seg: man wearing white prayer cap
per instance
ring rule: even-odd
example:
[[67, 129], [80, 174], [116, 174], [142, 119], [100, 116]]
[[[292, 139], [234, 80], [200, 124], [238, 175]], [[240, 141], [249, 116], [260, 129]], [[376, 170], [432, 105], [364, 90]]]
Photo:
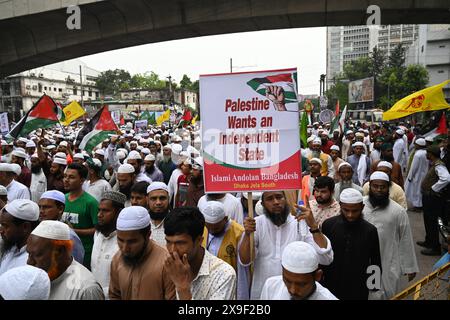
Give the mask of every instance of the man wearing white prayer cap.
[[[314, 158], [320, 159], [322, 163], [321, 168], [321, 175], [325, 176], [327, 175], [332, 178], [334, 178], [335, 171], [334, 168], [332, 158], [326, 153], [322, 151], [322, 142], [321, 138], [318, 137], [313, 140], [311, 147], [310, 146], [311, 150], [308, 154], [305, 155], [308, 160], [310, 160]], [[328, 149], [330, 145], [328, 143]]]
[[[406, 196], [404, 190], [397, 183], [393, 182], [391, 176], [393, 167], [391, 163], [386, 161], [381, 161], [377, 163], [377, 168], [375, 172], [383, 172], [387, 174], [389, 178], [389, 198], [396, 202], [404, 208], [407, 209], [407, 205]], [[363, 195], [366, 196], [369, 194], [369, 182], [366, 182], [363, 187]]]
[[102, 165], [105, 161], [105, 153], [104, 149], [97, 149], [94, 154], [94, 158], [99, 159], [102, 163]]
[[166, 243], [164, 231], [164, 220], [169, 212], [169, 190], [167, 185], [162, 182], [154, 181], [149, 185], [147, 189], [148, 207], [148, 211], [150, 215], [151, 225], [151, 236], [150, 238], [160, 245], [164, 247]]
[[[150, 239], [151, 232], [150, 217], [146, 208], [139, 206], [130, 206], [121, 211], [117, 220], [117, 235], [119, 250], [112, 260], [110, 276], [109, 297], [112, 300], [169, 300], [175, 298], [175, 288], [173, 282], [170, 280], [167, 269], [164, 265], [165, 260], [168, 255], [167, 250], [163, 248]], [[144, 278], [147, 285], [134, 286], [130, 286], [130, 283], [140, 283]]]
[[30, 160], [31, 164], [31, 182], [30, 186], [31, 200], [37, 203], [39, 201], [40, 197], [47, 189], [47, 178], [43, 170], [42, 165], [37, 153], [36, 153], [31, 156]]
[[405, 132], [401, 129], [397, 129], [399, 130], [396, 130], [393, 136], [394, 136], [394, 140], [395, 140], [393, 148], [393, 153], [394, 161], [400, 164], [402, 171], [403, 175], [406, 171], [409, 154], [408, 147], [408, 143], [406, 135], [404, 135]]
[[[249, 213], [248, 200], [248, 194], [247, 192], [243, 192], [241, 197], [240, 200], [241, 205], [243, 209], [244, 220], [248, 215]], [[253, 210], [254, 214], [255, 212], [255, 208], [257, 203], [261, 200], [262, 192], [252, 192]]]
[[33, 231], [27, 241], [27, 250], [29, 254], [28, 264], [39, 268], [47, 272], [51, 282], [51, 288], [49, 300], [104, 300], [104, 295], [101, 287], [95, 280], [91, 272], [72, 257], [72, 252], [73, 244], [71, 240], [69, 226], [63, 222], [51, 220], [44, 220]]
[[309, 166], [309, 174], [302, 177], [302, 199], [305, 203], [306, 201], [306, 197], [311, 197], [313, 194], [313, 190], [315, 181], [317, 177], [321, 176], [321, 169], [323, 164], [320, 158], [312, 158], [308, 160]]
[[1, 257], [0, 264], [0, 275], [12, 268], [25, 265], [28, 258], [26, 247], [27, 238], [38, 223], [39, 213], [39, 206], [30, 200], [24, 199], [17, 199], [8, 203], [0, 213], [0, 223], [2, 231], [1, 235], [3, 242], [0, 248]]
[[131, 151], [128, 155], [127, 160], [127, 164], [129, 164], [133, 166], [135, 170], [136, 177], [135, 178], [135, 182], [145, 181], [149, 183], [153, 182], [152, 181], [146, 174], [142, 172], [142, 166], [143, 162], [141, 154], [137, 151]]
[[238, 263], [237, 259], [238, 245], [242, 235], [244, 232], [244, 228], [234, 220], [228, 218], [225, 213], [223, 203], [216, 201], [209, 201], [200, 209], [205, 219], [205, 229], [204, 229], [202, 246], [212, 254], [226, 262], [233, 267], [237, 275], [237, 300], [249, 299], [248, 292], [248, 276], [247, 278], [248, 267], [244, 267]]
[[39, 268], [28, 265], [17, 267], [6, 272], [0, 276], [0, 296], [2, 300], [48, 300], [50, 292], [50, 280], [46, 272]]
[[329, 153], [333, 162], [333, 166], [335, 171], [334, 178], [334, 180], [337, 184], [337, 182], [341, 181], [341, 178], [338, 171], [339, 165], [345, 161], [340, 157], [340, 149], [338, 145], [333, 145], [330, 147], [330, 151]]
[[170, 145], [166, 145], [163, 147], [162, 154], [162, 159], [157, 165], [163, 174], [164, 178], [164, 183], [168, 184], [172, 174], [174, 170], [178, 169], [177, 168], [176, 164], [173, 162], [172, 157], [172, 149]]
[[18, 176], [17, 181], [29, 188], [31, 183], [31, 172], [27, 165], [25, 165], [25, 161], [28, 157], [24, 149], [20, 148], [16, 148], [12, 153], [11, 163], [16, 164], [20, 166], [21, 170], [20, 174]]
[[164, 180], [164, 176], [162, 172], [155, 164], [156, 159], [155, 155], [151, 154], [148, 154], [144, 159], [145, 170], [144, 173], [149, 178], [154, 182], [156, 181], [163, 182]]
[[205, 193], [204, 189], [203, 168], [203, 157], [199, 156], [191, 160], [192, 168], [190, 177], [188, 178], [189, 184], [187, 191], [186, 200], [186, 206], [192, 206], [196, 207], [201, 197], [203, 197]]
[[402, 286], [402, 278], [404, 274], [408, 274], [408, 280], [411, 281], [415, 276], [418, 271], [418, 268], [408, 215], [405, 208], [389, 198], [389, 187], [390, 177], [385, 173], [380, 171], [376, 171], [370, 176], [369, 195], [364, 198], [363, 218], [372, 224], [377, 228], [380, 245], [380, 250], [382, 265], [382, 270], [389, 270], [389, 272], [382, 272], [381, 291], [381, 298], [386, 299], [391, 298], [394, 294], [398, 293]]
[[0, 184], [7, 188], [8, 194], [8, 201], [10, 202], [16, 199], [30, 199], [30, 194], [29, 190], [26, 186], [19, 182], [14, 179], [15, 175], [13, 166], [8, 163], [0, 163]]
[[85, 160], [84, 157], [85, 156], [81, 153], [76, 153], [73, 157], [73, 163], [83, 164]]
[[[58, 190], [62, 192], [65, 192], [64, 184], [63, 180], [64, 176], [64, 172], [67, 165], [67, 161], [65, 157], [64, 153], [59, 153], [61, 154], [56, 153], [51, 164], [49, 172], [47, 176], [47, 190]], [[63, 156], [63, 158], [60, 157]]]
[[[39, 209], [39, 221], [50, 220], [57, 221], [61, 220], [65, 207], [65, 195], [61, 192], [57, 190], [50, 190], [43, 193], [38, 201]], [[70, 228], [70, 238], [73, 243], [73, 247], [72, 254], [76, 261], [80, 263], [83, 263], [85, 252], [83, 245], [79, 237], [74, 230]]]
[[353, 175], [353, 169], [351, 165], [347, 162], [342, 162], [338, 167], [338, 172], [341, 179], [341, 181], [335, 185], [334, 197], [338, 202], [340, 199], [340, 195], [342, 191], [348, 188], [352, 188], [358, 190], [362, 196], [363, 192], [363, 188], [358, 185], [354, 183], [352, 179]]
[[340, 202], [341, 214], [326, 220], [322, 225], [322, 232], [332, 241], [334, 255], [332, 264], [323, 267], [324, 277], [323, 285], [329, 289], [336, 297], [342, 300], [367, 300], [370, 294], [367, 285], [367, 280], [370, 275], [367, 271], [368, 266], [377, 266], [381, 269], [381, 262], [378, 235], [376, 227], [363, 219], [362, 212], [364, 206], [361, 192], [352, 188], [348, 188], [342, 191], [340, 198]]
[[136, 181], [135, 178], [136, 178], [135, 169], [132, 165], [126, 163], [119, 166], [117, 173], [117, 181], [112, 190], [120, 192], [126, 196], [127, 200], [124, 207], [127, 207], [131, 205], [130, 198], [131, 200], [131, 188]]
[[319, 282], [322, 276], [322, 272], [319, 268], [319, 260], [316, 251], [310, 244], [300, 241], [295, 241], [288, 244], [284, 249], [281, 257], [282, 275], [274, 276], [266, 280], [262, 290], [261, 299], [266, 300], [338, 300], [329, 290], [322, 286]]
[[417, 210], [423, 206], [422, 200], [422, 196], [421, 185], [423, 181], [427, 174], [429, 167], [429, 162], [426, 155], [426, 148], [427, 144], [424, 138], [419, 138], [415, 140], [415, 150], [411, 154], [409, 160], [409, 164], [407, 170], [407, 175], [404, 186], [405, 194], [407, 199], [412, 205]]
[[5, 206], [8, 201], [7, 196], [7, 188], [2, 185], [0, 185], [0, 210]]
[[27, 142], [26, 147], [26, 152], [28, 156], [30, 156], [34, 154], [36, 150], [36, 145], [34, 141], [31, 140]]
[[369, 176], [370, 172], [370, 160], [367, 154], [366, 147], [363, 142], [358, 141], [352, 144], [353, 154], [347, 158], [347, 162], [352, 166], [353, 172], [353, 182], [358, 185], [363, 186], [366, 181], [368, 181]]

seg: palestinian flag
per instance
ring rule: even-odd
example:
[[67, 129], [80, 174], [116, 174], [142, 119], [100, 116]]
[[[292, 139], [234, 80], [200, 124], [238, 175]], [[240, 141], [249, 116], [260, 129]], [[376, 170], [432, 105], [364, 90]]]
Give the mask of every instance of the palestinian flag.
[[80, 149], [88, 152], [92, 151], [94, 147], [109, 137], [109, 134], [115, 134], [119, 130], [116, 124], [113, 120], [107, 106], [105, 106], [99, 110], [89, 123], [84, 126], [79, 132], [77, 137], [76, 142]]
[[50, 97], [44, 94], [32, 107], [26, 114], [11, 130], [6, 137], [8, 139], [15, 139], [26, 136], [31, 132], [39, 128], [47, 128], [59, 123], [59, 121], [64, 121], [64, 113], [61, 107]]
[[444, 111], [441, 116], [437, 126], [436, 128], [430, 131], [425, 134], [424, 135], [425, 138], [430, 137], [434, 139], [439, 138], [444, 138], [447, 134], [448, 130], [447, 125], [446, 112]]
[[284, 73], [275, 75], [267, 76], [263, 78], [254, 78], [246, 83], [254, 90], [266, 98], [266, 88], [269, 86], [281, 86], [284, 91], [284, 95], [285, 103], [298, 103], [296, 89], [297, 77], [297, 73], [296, 72], [292, 73]]
[[186, 108], [182, 116], [178, 125], [178, 127], [184, 127], [188, 125], [191, 121], [193, 117], [192, 116], [191, 110], [188, 108]]

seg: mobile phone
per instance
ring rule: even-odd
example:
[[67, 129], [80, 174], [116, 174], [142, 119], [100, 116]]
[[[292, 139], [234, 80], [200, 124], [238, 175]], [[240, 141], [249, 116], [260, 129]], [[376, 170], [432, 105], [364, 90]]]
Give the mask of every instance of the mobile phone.
[[[303, 200], [299, 200], [298, 202], [298, 206], [304, 206], [304, 201]], [[297, 215], [299, 215], [301, 212], [302, 211], [298, 208], [295, 210], [297, 211]]]

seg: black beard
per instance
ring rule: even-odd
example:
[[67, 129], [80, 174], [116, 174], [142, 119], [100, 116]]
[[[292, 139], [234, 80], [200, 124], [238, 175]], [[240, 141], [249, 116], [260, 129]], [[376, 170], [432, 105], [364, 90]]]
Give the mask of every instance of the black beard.
[[1, 246], [0, 249], [0, 257], [3, 258], [4, 254], [8, 252], [11, 248], [15, 246], [17, 244], [13, 241], [11, 241], [5, 238], [2, 238], [3, 241]]
[[149, 168], [147, 167], [145, 167], [145, 171], [150, 174], [151, 174], [155, 171], [155, 167], [153, 166]]
[[317, 203], [322, 205], [325, 204], [331, 203], [332, 199], [330, 195], [330, 198], [329, 198], [325, 200], [320, 200], [320, 201], [316, 198]]
[[112, 232], [113, 230], [114, 232], [114, 227], [116, 224], [116, 222], [112, 223], [114, 224], [109, 224], [103, 225], [97, 224], [95, 225], [95, 229], [103, 234], [107, 234]]
[[373, 207], [377, 207], [384, 208], [388, 206], [390, 200], [389, 197], [389, 192], [384, 195], [380, 196], [376, 195], [370, 190], [369, 191], [369, 200], [370, 202]]
[[147, 240], [142, 249], [136, 256], [132, 257], [127, 257], [123, 255], [121, 255], [123, 262], [127, 265], [131, 267], [134, 267], [138, 265], [144, 253], [148, 243], [148, 241]]
[[197, 186], [199, 186], [201, 183], [202, 185], [203, 179], [202, 175], [197, 176], [199, 177], [191, 176], [190, 181], [192, 183]]
[[150, 218], [153, 220], [162, 221], [167, 215], [169, 211], [169, 209], [168, 209], [163, 212], [157, 213], [153, 212], [150, 210], [148, 210], [150, 215]]
[[31, 166], [31, 171], [33, 174], [37, 174], [41, 172], [42, 166], [40, 165], [36, 165], [38, 166]]
[[389, 155], [391, 156], [383, 156], [383, 160], [388, 161], [386, 162], [390, 162], [394, 160], [394, 159], [393, 155]]
[[285, 210], [283, 213], [279, 214], [275, 214], [268, 212], [265, 208], [264, 210], [264, 214], [268, 217], [271, 222], [277, 226], [279, 226], [285, 223], [290, 212], [289, 208], [286, 204], [285, 209]]
[[127, 198], [128, 199], [130, 199], [131, 195], [131, 190], [132, 184], [129, 185], [125, 187], [121, 186], [119, 186], [119, 191], [124, 194]]

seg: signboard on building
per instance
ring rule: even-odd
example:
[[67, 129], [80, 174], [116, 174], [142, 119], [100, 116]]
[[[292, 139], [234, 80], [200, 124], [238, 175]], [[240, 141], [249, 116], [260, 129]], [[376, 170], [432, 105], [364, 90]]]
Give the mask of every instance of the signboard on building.
[[9, 132], [8, 114], [9, 113], [5, 112], [0, 114], [0, 132], [1, 134], [5, 134]]
[[349, 103], [356, 103], [374, 101], [374, 77], [366, 78], [349, 82], [348, 93], [349, 91]]
[[204, 165], [205, 192], [232, 192], [297, 189], [301, 189], [301, 174], [298, 107], [297, 94], [297, 69], [280, 70], [200, 76], [200, 98], [202, 126], [202, 142]]

